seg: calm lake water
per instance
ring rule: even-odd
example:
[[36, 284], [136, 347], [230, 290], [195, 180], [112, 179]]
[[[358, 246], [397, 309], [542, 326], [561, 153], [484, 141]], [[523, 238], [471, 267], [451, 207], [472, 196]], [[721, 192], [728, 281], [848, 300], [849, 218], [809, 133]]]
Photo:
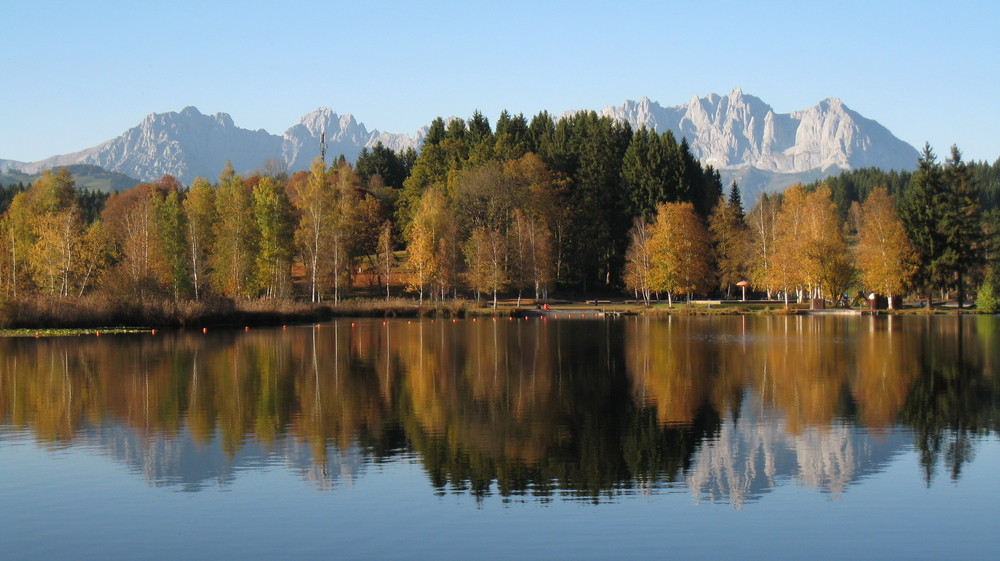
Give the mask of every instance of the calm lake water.
[[992, 559], [1000, 547], [996, 510], [1000, 483], [1000, 317], [710, 317], [499, 320], [344, 320], [317, 326], [125, 336], [0, 340], [0, 557], [8, 559]]

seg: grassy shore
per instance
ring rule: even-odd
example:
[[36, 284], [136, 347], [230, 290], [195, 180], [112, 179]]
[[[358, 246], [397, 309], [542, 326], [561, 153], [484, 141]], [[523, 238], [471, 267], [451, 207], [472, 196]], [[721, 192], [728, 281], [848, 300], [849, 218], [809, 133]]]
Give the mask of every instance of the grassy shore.
[[286, 300], [235, 301], [222, 299], [199, 301], [178, 301], [162, 299], [126, 300], [97, 294], [80, 298], [53, 298], [37, 297], [0, 302], [0, 334], [32, 334], [44, 332], [55, 335], [58, 330], [92, 331], [99, 328], [106, 333], [131, 327], [140, 329], [222, 326], [259, 326], [328, 321], [336, 317], [462, 317], [471, 313], [469, 302], [459, 300], [420, 305], [412, 299], [349, 300], [335, 306], [329, 303], [316, 304]]
[[[461, 299], [419, 303], [411, 298], [377, 299], [350, 299], [336, 305], [328, 303], [315, 304], [288, 300], [235, 301], [222, 299], [199, 301], [178, 301], [161, 299], [126, 300], [103, 295], [91, 295], [80, 298], [51, 298], [37, 297], [0, 302], [0, 336], [71, 335], [100, 331], [108, 334], [167, 328], [222, 326], [261, 326], [321, 322], [340, 317], [421, 317], [522, 316], [536, 312], [537, 304], [532, 300], [504, 301], [496, 308]], [[658, 303], [648, 306], [634, 300], [558, 300], [550, 304], [552, 311], [584, 311], [620, 315], [781, 315], [802, 313], [808, 309], [808, 305], [792, 305], [787, 308], [782, 303], [675, 303], [673, 307]], [[879, 313], [905, 314], [958, 313], [955, 308], [906, 308]], [[975, 313], [974, 309], [965, 308], [962, 313]]]

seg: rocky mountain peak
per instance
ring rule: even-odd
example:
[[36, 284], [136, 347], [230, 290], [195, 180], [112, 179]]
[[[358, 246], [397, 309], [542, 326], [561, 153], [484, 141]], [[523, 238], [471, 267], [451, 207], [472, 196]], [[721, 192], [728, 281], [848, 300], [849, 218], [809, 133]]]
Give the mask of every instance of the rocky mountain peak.
[[687, 138], [693, 154], [703, 162], [720, 170], [726, 182], [738, 180], [750, 202], [760, 190], [775, 190], [799, 181], [808, 181], [842, 170], [860, 167], [877, 166], [887, 169], [913, 169], [918, 155], [913, 147], [894, 137], [882, 126], [853, 112], [836, 97], [827, 98], [811, 108], [786, 114], [777, 113], [761, 99], [735, 88], [725, 96], [712, 93], [702, 97], [694, 96], [684, 106], [662, 107], [655, 103], [627, 102], [621, 106], [606, 106], [600, 113], [629, 123], [635, 128], [643, 126], [661, 133], [671, 130], [678, 139]]
[[[798, 181], [809, 181], [845, 169], [874, 166], [890, 169], [913, 169], [918, 152], [874, 121], [853, 112], [836, 97], [827, 98], [810, 108], [785, 114], [776, 113], [767, 103], [737, 87], [724, 96], [713, 93], [692, 97], [686, 104], [667, 108], [646, 97], [603, 108], [599, 114], [629, 123], [635, 129], [642, 127], [662, 133], [671, 130], [678, 141], [686, 139], [694, 156], [721, 171], [725, 183], [737, 179], [749, 203], [761, 189], [776, 190]], [[370, 131], [350, 114], [341, 115], [323, 106], [303, 116], [281, 136], [239, 128], [226, 112], [207, 116], [190, 105], [178, 112], [154, 113], [118, 137], [93, 148], [32, 163], [1, 161], [31, 174], [56, 165], [91, 164], [149, 181], [168, 173], [189, 184], [196, 177], [216, 178], [228, 159], [240, 173], [255, 170], [268, 160], [280, 158], [290, 171], [307, 169], [320, 150], [324, 131], [328, 158], [344, 157], [354, 161], [362, 149], [378, 143], [397, 151], [420, 147], [427, 128], [408, 134]]]

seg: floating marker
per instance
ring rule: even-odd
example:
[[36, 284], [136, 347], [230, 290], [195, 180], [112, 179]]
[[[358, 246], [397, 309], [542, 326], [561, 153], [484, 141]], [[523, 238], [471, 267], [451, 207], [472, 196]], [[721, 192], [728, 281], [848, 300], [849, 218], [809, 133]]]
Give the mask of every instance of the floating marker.
[[157, 332], [154, 328], [152, 331], [151, 329], [151, 334], [154, 335], [156, 335]]
[[203, 334], [207, 333], [207, 328], [203, 328], [202, 330]]
[[39, 338], [40, 337], [40, 333], [38, 332], [35, 333], [35, 338]]
[[250, 327], [249, 326], [245, 326], [245, 332], [249, 332], [250, 331]]
[[96, 331], [95, 333], [96, 334], [94, 335], [99, 337], [100, 335], [100, 331]]

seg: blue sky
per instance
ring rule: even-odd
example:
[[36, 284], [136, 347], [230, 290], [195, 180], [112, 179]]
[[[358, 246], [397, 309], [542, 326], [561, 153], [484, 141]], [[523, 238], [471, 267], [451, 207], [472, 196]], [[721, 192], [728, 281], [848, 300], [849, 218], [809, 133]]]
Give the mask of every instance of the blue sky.
[[968, 159], [995, 161], [1000, 153], [1000, 1], [680, 2], [506, 2], [477, 6], [467, 2], [188, 2], [7, 0], [0, 10], [5, 29], [0, 59], [7, 80], [0, 92], [0, 158], [26, 161], [81, 150], [117, 136], [152, 112], [178, 111], [191, 104], [204, 113], [228, 112], [238, 126], [280, 133], [320, 105], [353, 115], [370, 129], [411, 133], [437, 116], [469, 116], [478, 108], [493, 122], [502, 109], [530, 117], [541, 110], [597, 109], [645, 96], [664, 105], [678, 105], [711, 92], [725, 94], [737, 86], [783, 113], [806, 108], [827, 97], [839, 97], [850, 108], [878, 122], [919, 149], [928, 140], [941, 157], [956, 143]]

